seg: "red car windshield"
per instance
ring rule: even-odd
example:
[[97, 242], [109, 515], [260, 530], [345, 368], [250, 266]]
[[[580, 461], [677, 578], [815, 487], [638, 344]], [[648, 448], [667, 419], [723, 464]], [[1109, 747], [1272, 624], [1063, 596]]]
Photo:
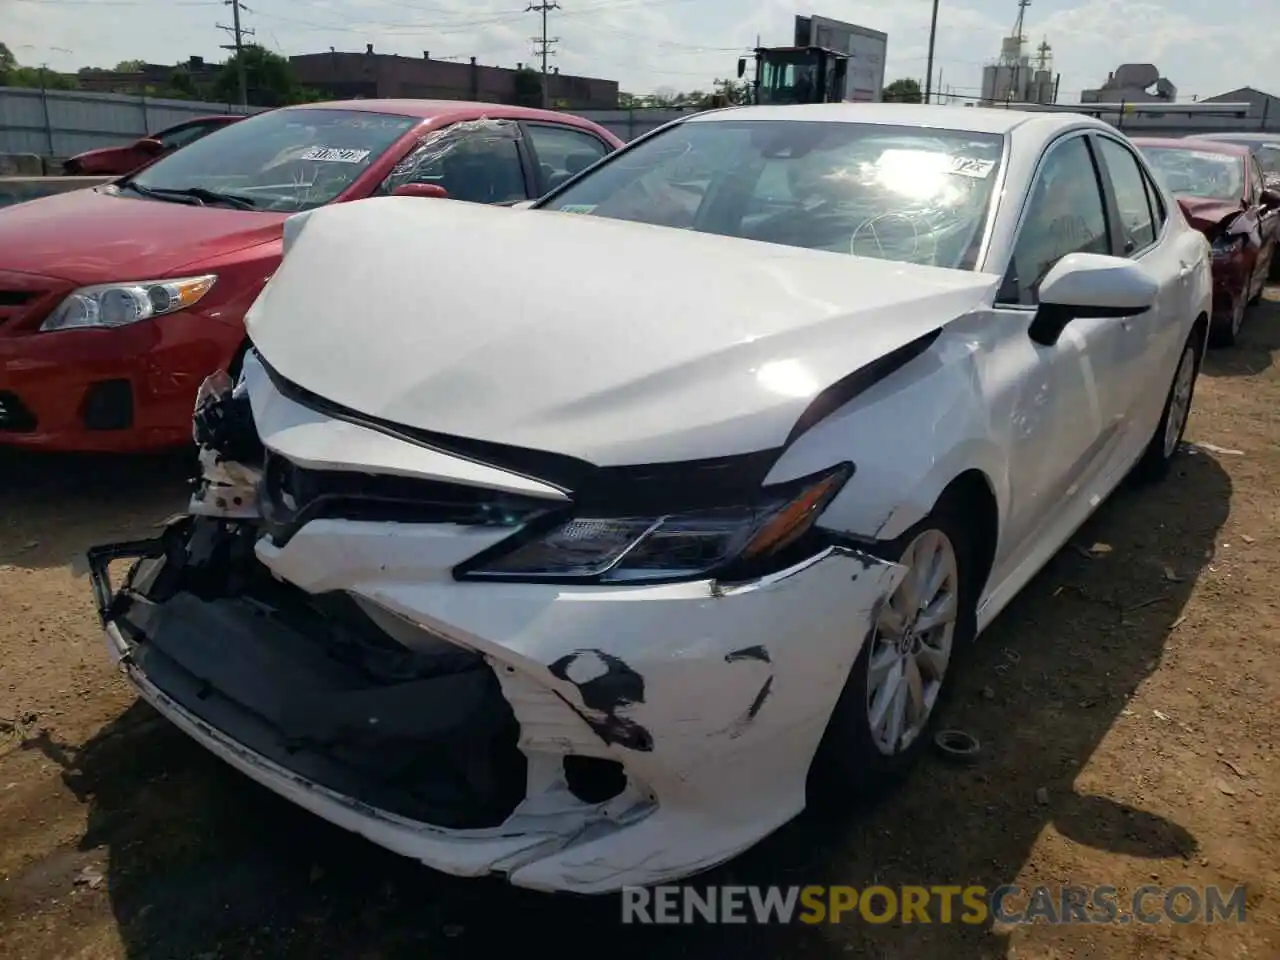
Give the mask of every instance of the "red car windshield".
[[209, 200], [220, 195], [236, 205], [263, 211], [296, 212], [324, 205], [333, 200], [420, 120], [405, 116], [337, 109], [296, 109], [272, 111], [247, 118], [214, 132], [165, 157], [128, 179], [120, 187], [161, 199], [193, 196]]
[[1244, 195], [1244, 172], [1242, 158], [1228, 154], [1185, 148], [1142, 146], [1141, 151], [1156, 174], [1173, 194], [1217, 200], [1238, 202]]

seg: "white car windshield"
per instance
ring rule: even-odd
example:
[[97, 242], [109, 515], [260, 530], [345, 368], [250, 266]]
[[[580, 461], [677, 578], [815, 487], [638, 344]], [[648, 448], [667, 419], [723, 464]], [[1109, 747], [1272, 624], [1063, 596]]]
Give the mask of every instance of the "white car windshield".
[[1191, 148], [1143, 146], [1141, 150], [1158, 177], [1170, 191], [1176, 195], [1227, 201], [1239, 201], [1244, 194], [1244, 173], [1242, 157]]
[[121, 185], [127, 190], [130, 183], [137, 192], [153, 192], [161, 199], [194, 190], [230, 197], [253, 209], [296, 213], [331, 202], [403, 135], [421, 121], [413, 117], [352, 110], [307, 108], [272, 111], [253, 116], [218, 130], [157, 161]]
[[818, 250], [961, 269], [973, 269], [990, 211], [1003, 151], [1003, 136], [962, 131], [859, 123], [727, 119], [681, 123], [638, 144], [537, 205], [542, 209], [614, 218]]

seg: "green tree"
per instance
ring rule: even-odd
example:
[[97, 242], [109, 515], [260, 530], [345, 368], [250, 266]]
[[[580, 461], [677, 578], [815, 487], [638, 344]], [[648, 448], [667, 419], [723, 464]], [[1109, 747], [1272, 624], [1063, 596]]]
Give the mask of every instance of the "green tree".
[[177, 99], [200, 99], [200, 93], [190, 73], [185, 67], [180, 66], [175, 68], [160, 95]]
[[301, 102], [306, 96], [288, 59], [259, 45], [246, 45], [241, 54], [233, 56], [223, 63], [213, 82], [211, 92], [216, 100], [234, 103], [239, 101], [240, 93], [239, 68], [243, 59], [249, 103], [256, 105], [272, 107]]
[[138, 73], [144, 70], [147, 62], [138, 58], [133, 60], [127, 60], [117, 63], [113, 69], [115, 72], [128, 73]]
[[73, 77], [69, 77], [44, 68], [19, 65], [13, 53], [4, 43], [0, 43], [0, 85], [18, 87], [56, 89], [75, 89], [77, 85]]
[[751, 87], [749, 81], [745, 80], [715, 79], [713, 87], [713, 92], [707, 96], [706, 106], [721, 106], [744, 105], [750, 103]]
[[538, 71], [528, 67], [522, 67], [515, 72], [513, 83], [514, 87], [514, 104], [529, 107], [540, 107], [542, 102], [542, 79]]
[[911, 78], [902, 78], [889, 83], [883, 90], [883, 100], [887, 102], [908, 103], [921, 103], [923, 99], [919, 82]]

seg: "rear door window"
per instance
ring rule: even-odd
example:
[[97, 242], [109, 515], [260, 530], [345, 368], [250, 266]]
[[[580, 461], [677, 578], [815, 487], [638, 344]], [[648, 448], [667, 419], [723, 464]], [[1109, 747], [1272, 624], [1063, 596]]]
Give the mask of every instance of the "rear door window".
[[525, 123], [538, 165], [539, 186], [544, 192], [558, 186], [611, 152], [611, 148], [596, 136], [586, 131], [551, 124]]

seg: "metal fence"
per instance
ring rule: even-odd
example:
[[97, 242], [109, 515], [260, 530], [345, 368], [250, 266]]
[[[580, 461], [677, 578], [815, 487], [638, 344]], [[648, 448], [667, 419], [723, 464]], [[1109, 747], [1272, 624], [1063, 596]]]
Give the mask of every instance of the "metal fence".
[[125, 144], [145, 135], [201, 115], [256, 112], [257, 108], [244, 108], [234, 104], [202, 102], [74, 91], [0, 87], [0, 153], [33, 154], [43, 156], [68, 157], [91, 149]]
[[[235, 104], [165, 99], [116, 94], [0, 87], [0, 153], [29, 154], [64, 158], [91, 149], [128, 143], [142, 136], [200, 115], [257, 112], [260, 108], [243, 108]], [[1267, 117], [1265, 112], [1261, 118], [1238, 119], [1213, 115], [1178, 116], [1130, 115], [1104, 117], [1131, 135], [1182, 135], [1213, 130], [1280, 130], [1280, 116]], [[690, 112], [695, 108], [677, 109], [584, 110], [575, 112], [606, 127], [626, 141]]]
[[[212, 114], [259, 112], [259, 108], [245, 108], [229, 103], [202, 102], [89, 92], [0, 87], [0, 153], [27, 154], [65, 158], [95, 148], [126, 144], [142, 136], [195, 117]], [[627, 141], [683, 114], [681, 110], [643, 110], [577, 111]]]

